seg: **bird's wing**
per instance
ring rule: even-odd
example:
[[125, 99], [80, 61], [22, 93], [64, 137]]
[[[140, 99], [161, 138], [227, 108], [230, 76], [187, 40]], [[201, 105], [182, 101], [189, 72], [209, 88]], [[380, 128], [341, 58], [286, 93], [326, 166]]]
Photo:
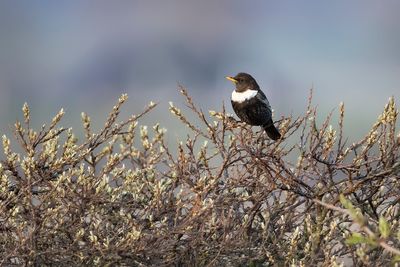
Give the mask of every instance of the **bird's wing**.
[[258, 94], [255, 96], [264, 103], [265, 103], [265, 104], [271, 113], [271, 107], [269, 102], [265, 94], [260, 90], [259, 90]]
[[246, 112], [248, 112], [248, 116], [251, 121], [252, 121], [254, 125], [263, 125], [268, 122], [271, 118], [271, 108], [267, 99], [264, 94], [257, 94], [257, 96], [253, 98], [254, 99], [249, 101], [250, 103], [248, 104], [252, 107]]
[[245, 122], [251, 125], [263, 125], [267, 123], [271, 120], [271, 107], [268, 100], [265, 95], [261, 90], [258, 90], [257, 94], [253, 97], [246, 100], [242, 102], [238, 102], [231, 100], [232, 105], [235, 112], [240, 119]]
[[271, 118], [271, 110], [266, 99], [261, 96], [258, 97], [258, 93], [257, 96], [243, 102], [236, 102], [232, 101], [232, 105], [235, 112], [240, 119], [245, 122], [251, 125], [263, 125], [267, 123]]

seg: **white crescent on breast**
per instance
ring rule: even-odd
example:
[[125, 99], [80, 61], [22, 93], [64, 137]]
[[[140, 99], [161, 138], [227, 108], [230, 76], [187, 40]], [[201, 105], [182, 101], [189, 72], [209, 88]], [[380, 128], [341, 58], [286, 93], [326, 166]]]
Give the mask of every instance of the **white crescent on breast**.
[[236, 90], [235, 89], [232, 93], [231, 100], [238, 103], [241, 103], [252, 98], [256, 96], [258, 92], [257, 90], [247, 90], [243, 92], [236, 92]]

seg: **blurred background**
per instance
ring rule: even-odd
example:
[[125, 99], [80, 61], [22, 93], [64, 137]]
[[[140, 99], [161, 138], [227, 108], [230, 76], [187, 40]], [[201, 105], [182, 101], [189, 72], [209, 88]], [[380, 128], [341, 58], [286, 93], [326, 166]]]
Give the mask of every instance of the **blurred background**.
[[319, 106], [320, 120], [344, 101], [346, 108], [346, 134], [353, 139], [361, 138], [370, 128], [390, 96], [400, 97], [400, 1], [341, 0], [328, 2], [316, 0], [298, 1], [190, 1], [184, 0], [156, 1], [41, 1], [5, 0], [0, 2], [0, 134], [9, 134], [16, 119], [22, 119], [21, 106], [27, 101], [31, 109], [32, 123], [37, 128], [49, 121], [62, 106], [66, 112], [62, 125], [82, 132], [79, 114], [83, 111], [91, 115], [95, 127], [100, 127], [121, 93], [128, 93], [129, 99], [124, 108], [124, 116], [141, 111], [147, 102], [152, 101], [161, 103], [155, 111], [142, 122], [151, 125], [158, 121], [167, 128], [169, 137], [174, 141], [184, 130], [168, 111], [168, 102], [172, 101], [180, 107], [184, 104], [177, 90], [178, 82], [186, 87], [202, 110], [220, 110], [223, 101], [227, 104], [228, 112], [233, 112], [229, 102], [233, 85], [223, 77], [243, 71], [253, 75], [269, 98], [277, 117], [302, 114], [305, 110], [310, 87], [314, 88], [314, 102]]

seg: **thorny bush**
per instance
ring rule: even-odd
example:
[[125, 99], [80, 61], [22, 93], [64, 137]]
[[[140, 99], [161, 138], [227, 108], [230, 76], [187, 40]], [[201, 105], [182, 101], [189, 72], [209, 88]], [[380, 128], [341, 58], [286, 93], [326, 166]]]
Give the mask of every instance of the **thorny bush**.
[[[121, 122], [117, 122], [121, 106], [128, 97], [123, 94], [98, 133], [92, 131], [90, 118], [82, 113], [85, 140], [78, 141], [71, 130], [58, 126], [63, 114], [62, 109], [49, 124], [36, 131], [30, 124], [30, 110], [27, 104], [23, 106], [24, 121], [15, 123], [15, 137], [22, 152], [13, 152], [9, 137], [3, 136], [4, 156], [0, 166], [0, 264], [6, 266], [34, 265], [39, 266], [79, 266], [83, 265], [122, 266], [337, 266], [343, 265], [376, 266], [395, 264], [400, 260], [399, 202], [400, 198], [400, 171], [399, 156], [400, 136], [395, 129], [398, 112], [392, 97], [368, 134], [357, 143], [348, 144], [343, 134], [344, 104], [340, 105], [337, 126], [331, 126], [331, 115], [320, 126], [316, 121], [317, 112], [311, 103], [311, 95], [305, 116], [281, 118], [277, 123], [283, 138], [277, 142], [270, 141], [262, 131], [236, 121], [222, 109], [206, 115], [195, 105], [185, 89], [180, 87], [188, 108], [197, 118], [195, 122], [170, 102], [170, 111], [192, 132], [173, 149], [166, 145], [164, 129], [158, 124], [151, 128], [138, 125], [138, 120], [156, 106], [153, 102], [140, 114]], [[294, 155], [298, 160], [293, 164], [289, 158]]]

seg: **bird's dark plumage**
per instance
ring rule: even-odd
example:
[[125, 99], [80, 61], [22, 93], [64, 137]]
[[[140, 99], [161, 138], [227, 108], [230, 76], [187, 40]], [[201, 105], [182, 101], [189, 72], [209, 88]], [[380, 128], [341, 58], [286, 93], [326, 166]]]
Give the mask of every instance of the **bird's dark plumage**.
[[225, 77], [236, 85], [236, 89], [232, 93], [231, 103], [235, 112], [240, 119], [248, 124], [263, 127], [269, 137], [274, 140], [280, 139], [281, 135], [274, 125], [272, 119], [272, 114], [270, 105], [265, 95], [261, 90], [255, 79], [250, 75], [246, 73], [240, 73], [233, 77]]

